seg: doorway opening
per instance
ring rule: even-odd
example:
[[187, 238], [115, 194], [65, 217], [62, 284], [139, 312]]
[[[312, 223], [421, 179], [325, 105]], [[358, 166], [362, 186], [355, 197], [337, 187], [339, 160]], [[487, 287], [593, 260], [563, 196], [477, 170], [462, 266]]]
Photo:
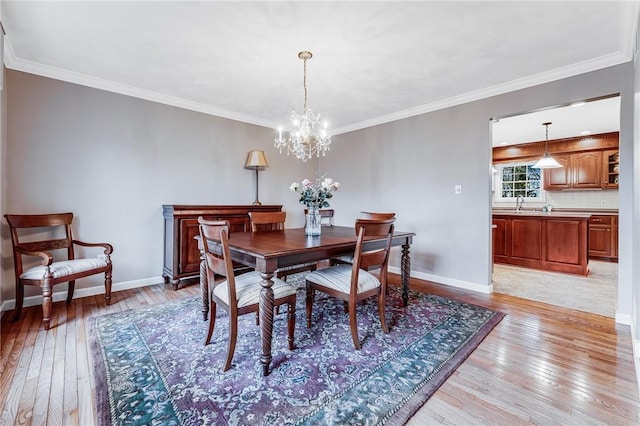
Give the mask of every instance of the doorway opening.
[[[582, 102], [552, 107], [541, 110], [491, 119], [493, 159], [492, 208], [494, 213], [515, 211], [518, 202], [526, 212], [545, 212], [549, 215], [579, 213], [590, 214], [587, 243], [589, 275], [581, 276], [524, 267], [519, 265], [500, 263], [505, 257], [493, 256], [500, 262], [493, 265], [493, 292], [506, 294], [615, 318], [618, 281], [617, 253], [618, 247], [617, 231], [619, 151], [612, 150], [612, 139], [607, 140], [608, 145], [603, 148], [598, 141], [605, 137], [617, 139], [620, 128], [620, 97], [616, 94]], [[532, 147], [545, 142], [554, 148], [549, 150], [561, 159], [565, 168], [553, 173], [531, 167], [537, 160]], [[585, 152], [599, 160], [592, 161], [593, 169], [586, 169], [581, 165], [568, 164], [569, 152]], [[581, 187], [587, 173], [593, 182]], [[563, 176], [568, 182], [556, 182], [554, 176]]]

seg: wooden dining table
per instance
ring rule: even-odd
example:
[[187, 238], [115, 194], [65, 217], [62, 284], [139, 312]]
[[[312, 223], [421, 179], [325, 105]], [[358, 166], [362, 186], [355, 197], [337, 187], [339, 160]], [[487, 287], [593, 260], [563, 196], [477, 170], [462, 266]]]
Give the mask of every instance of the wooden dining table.
[[[273, 285], [272, 279], [276, 270], [283, 267], [324, 260], [342, 256], [354, 255], [357, 238], [354, 227], [332, 226], [325, 226], [319, 236], [306, 236], [304, 228], [294, 228], [277, 231], [247, 232], [235, 232], [230, 234], [229, 245], [232, 260], [259, 271], [263, 280], [261, 284], [259, 315], [262, 349], [261, 361], [264, 375], [268, 375], [272, 357], [271, 350], [274, 308]], [[401, 269], [402, 299], [405, 307], [408, 302], [408, 297], [410, 274], [410, 261], [409, 248], [416, 233], [395, 231], [392, 240], [392, 246], [401, 246]], [[209, 309], [209, 287], [204, 259], [201, 263], [200, 279], [203, 319], [207, 320]], [[386, 237], [365, 237], [365, 249], [382, 248], [386, 241]], [[209, 241], [209, 250], [220, 253], [220, 243], [215, 241]]]

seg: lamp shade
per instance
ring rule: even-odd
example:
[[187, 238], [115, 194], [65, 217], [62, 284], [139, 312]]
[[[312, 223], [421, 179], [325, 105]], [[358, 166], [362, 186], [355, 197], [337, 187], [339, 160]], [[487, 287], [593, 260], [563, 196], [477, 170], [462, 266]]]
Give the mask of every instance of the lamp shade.
[[253, 150], [248, 152], [245, 168], [250, 169], [258, 169], [262, 168], [269, 167], [266, 157], [264, 152], [260, 150]]
[[556, 161], [553, 157], [552, 158], [550, 154], [548, 151], [544, 153], [543, 157], [538, 160], [532, 167], [542, 169], [559, 168], [564, 167]]

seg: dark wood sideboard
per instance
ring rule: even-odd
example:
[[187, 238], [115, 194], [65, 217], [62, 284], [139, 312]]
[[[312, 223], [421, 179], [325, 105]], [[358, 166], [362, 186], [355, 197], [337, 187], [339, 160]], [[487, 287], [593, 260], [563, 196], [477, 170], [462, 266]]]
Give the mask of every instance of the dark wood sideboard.
[[199, 278], [200, 264], [200, 253], [195, 236], [199, 233], [197, 220], [199, 216], [212, 220], [228, 220], [230, 224], [230, 233], [250, 231], [250, 221], [248, 213], [252, 211], [281, 211], [282, 205], [163, 205], [164, 227], [164, 258], [163, 277], [166, 283], [171, 282], [173, 289], [177, 290], [181, 280], [195, 279]]

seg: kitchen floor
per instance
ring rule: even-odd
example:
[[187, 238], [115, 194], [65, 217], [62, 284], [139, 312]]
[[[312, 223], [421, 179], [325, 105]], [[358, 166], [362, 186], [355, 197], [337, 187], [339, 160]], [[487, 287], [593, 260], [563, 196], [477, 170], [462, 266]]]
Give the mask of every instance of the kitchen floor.
[[494, 292], [505, 294], [605, 316], [615, 318], [615, 310], [618, 275], [618, 263], [590, 260], [589, 264], [590, 274], [586, 277], [550, 272], [546, 272], [509, 265], [495, 264], [493, 278]]

